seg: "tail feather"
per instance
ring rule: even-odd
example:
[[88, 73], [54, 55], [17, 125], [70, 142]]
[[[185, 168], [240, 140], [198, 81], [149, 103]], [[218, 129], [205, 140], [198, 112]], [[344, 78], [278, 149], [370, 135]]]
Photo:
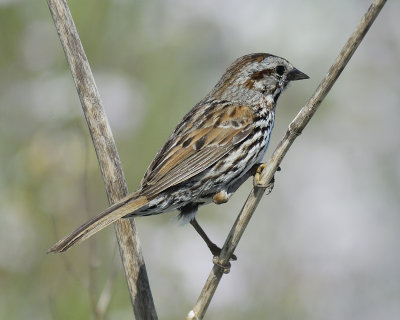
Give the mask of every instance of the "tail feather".
[[131, 195], [125, 198], [121, 201], [113, 205], [97, 216], [91, 219], [76, 229], [69, 235], [59, 241], [46, 252], [48, 253], [58, 253], [66, 251], [72, 246], [78, 244], [117, 220], [139, 209], [149, 202], [145, 196], [136, 197]]

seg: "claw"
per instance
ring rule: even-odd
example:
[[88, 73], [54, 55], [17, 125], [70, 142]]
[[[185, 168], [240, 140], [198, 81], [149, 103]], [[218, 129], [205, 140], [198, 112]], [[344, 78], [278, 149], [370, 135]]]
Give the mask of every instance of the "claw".
[[[267, 189], [266, 190], [267, 195], [271, 193], [273, 189], [274, 185], [274, 180], [275, 182], [274, 176], [267, 186], [266, 186], [260, 183], [262, 182], [260, 181], [262, 172], [265, 168], [267, 164], [265, 162], [258, 167], [254, 176], [254, 178], [253, 183], [254, 187], [263, 188]], [[277, 171], [280, 171], [280, 167], [278, 167]]]
[[258, 167], [254, 176], [254, 178], [253, 183], [255, 187], [263, 187], [261, 183], [260, 182], [261, 174], [265, 167], [266, 167], [266, 163], [264, 163], [259, 166]]
[[272, 191], [274, 187], [274, 178], [266, 187], [266, 194], [269, 195]]

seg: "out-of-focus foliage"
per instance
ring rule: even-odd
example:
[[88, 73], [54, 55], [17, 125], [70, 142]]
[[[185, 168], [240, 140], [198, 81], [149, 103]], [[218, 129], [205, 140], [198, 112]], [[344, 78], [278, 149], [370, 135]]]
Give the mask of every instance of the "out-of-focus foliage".
[[[237, 250], [238, 260], [220, 285], [207, 315], [211, 319], [398, 319], [400, 315], [400, 253], [398, 249], [400, 216], [400, 89], [399, 82], [400, 30], [398, 26], [399, 1], [389, 1], [347, 68], [304, 133], [296, 142], [284, 161], [272, 194], [263, 200]], [[0, 8], [0, 319], [87, 319], [93, 316], [93, 305], [111, 280], [109, 319], [131, 319], [131, 307], [111, 227], [64, 255], [45, 255], [46, 249], [55, 241], [92, 215], [104, 209], [107, 205], [99, 170], [72, 80], [45, 1], [23, 1], [1, 0]], [[281, 98], [271, 148], [275, 146], [290, 121], [315, 88], [368, 6], [368, 1], [182, 1], [70, 0], [69, 4], [108, 113], [130, 189], [134, 191], [147, 165], [182, 116], [211, 89], [227, 66], [237, 57], [250, 52], [270, 52], [287, 58], [296, 66], [311, 76], [311, 80], [293, 84]], [[195, 302], [212, 264], [209, 251], [189, 226], [179, 228], [172, 215], [136, 219], [157, 309], [161, 319], [182, 319]], [[223, 241], [250, 187], [247, 183], [227, 205], [202, 208], [198, 219], [218, 244]]]

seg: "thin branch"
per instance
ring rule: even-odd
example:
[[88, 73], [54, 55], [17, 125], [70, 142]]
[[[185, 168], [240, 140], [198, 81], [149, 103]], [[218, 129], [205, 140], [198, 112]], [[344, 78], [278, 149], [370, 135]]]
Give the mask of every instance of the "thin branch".
[[[90, 132], [97, 156], [104, 182], [109, 202], [113, 204], [126, 195], [128, 192], [119, 157], [109, 124], [86, 56], [69, 9], [65, 0], [47, 0], [48, 5], [69, 65], [76, 87]], [[158, 319], [153, 301], [143, 257], [133, 221], [123, 219], [118, 221], [114, 224], [118, 241], [120, 253], [125, 272], [131, 300], [136, 319]]]
[[[312, 117], [327, 94], [330, 90], [350, 59], [387, 0], [375, 0], [370, 7], [353, 33], [350, 37], [326, 75], [307, 104], [302, 108], [298, 114], [290, 124], [288, 130], [271, 157], [263, 171], [260, 178], [260, 186], [253, 189], [250, 193], [225, 242], [219, 259], [218, 264], [223, 266], [229, 264], [229, 258], [233, 253], [252, 215], [259, 203], [269, 182], [271, 181], [279, 165], [295, 139], [300, 134]], [[199, 297], [194, 307], [188, 314], [187, 319], [202, 319], [216, 290], [224, 270], [219, 265], [214, 265]]]

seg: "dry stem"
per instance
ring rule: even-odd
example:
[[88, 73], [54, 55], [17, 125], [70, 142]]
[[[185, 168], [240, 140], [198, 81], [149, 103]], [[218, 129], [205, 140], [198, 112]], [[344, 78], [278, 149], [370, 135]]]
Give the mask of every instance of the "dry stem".
[[[69, 65], [77, 90], [94, 145], [110, 205], [125, 196], [128, 192], [119, 157], [109, 124], [87, 58], [80, 40], [73, 20], [67, 4], [65, 0], [47, 0], [48, 5]], [[125, 272], [131, 300], [136, 319], [157, 319], [157, 316], [151, 293], [145, 266], [133, 220], [124, 220], [116, 221], [115, 228], [121, 257]]]
[[[288, 130], [269, 160], [261, 175], [260, 182], [262, 187], [255, 187], [249, 195], [226, 240], [219, 258], [219, 264], [223, 265], [227, 265], [230, 257], [233, 253], [252, 215], [259, 203], [269, 182], [273, 177], [279, 165], [295, 139], [300, 134], [312, 117], [327, 94], [343, 70], [382, 8], [387, 0], [375, 0], [371, 5], [359, 24], [339, 54], [337, 58], [307, 104], [302, 108], [298, 114], [290, 124]], [[223, 274], [223, 270], [221, 267], [214, 265], [199, 297], [194, 307], [188, 314], [187, 319], [202, 319], [204, 316]]]

